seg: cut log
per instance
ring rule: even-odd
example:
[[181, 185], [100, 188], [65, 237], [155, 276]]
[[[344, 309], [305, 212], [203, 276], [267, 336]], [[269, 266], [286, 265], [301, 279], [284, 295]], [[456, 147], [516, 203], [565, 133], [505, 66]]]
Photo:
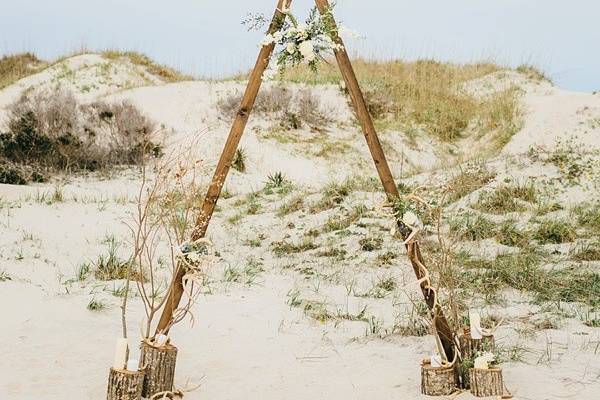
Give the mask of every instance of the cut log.
[[480, 369], [471, 368], [469, 371], [470, 390], [473, 395], [478, 397], [495, 396], [503, 396], [504, 387], [502, 374], [502, 370], [500, 368]]
[[495, 349], [495, 343], [493, 335], [486, 335], [481, 338], [483, 339], [473, 339], [470, 334], [464, 334], [459, 336], [459, 340], [462, 359], [474, 357], [476, 352], [481, 351], [488, 351], [493, 352]]
[[145, 371], [142, 394], [145, 397], [150, 397], [158, 392], [169, 391], [173, 389], [177, 352], [177, 348], [171, 344], [167, 344], [159, 347], [154, 346], [145, 341], [141, 343], [140, 368]]
[[138, 371], [118, 370], [111, 367], [109, 374], [108, 381], [107, 400], [137, 400], [141, 399], [144, 376], [144, 371]]
[[457, 390], [458, 382], [458, 376], [454, 366], [450, 367], [443, 366], [441, 367], [432, 367], [429, 361], [427, 360], [421, 364], [421, 392], [426, 395], [433, 396], [442, 396], [451, 394]]

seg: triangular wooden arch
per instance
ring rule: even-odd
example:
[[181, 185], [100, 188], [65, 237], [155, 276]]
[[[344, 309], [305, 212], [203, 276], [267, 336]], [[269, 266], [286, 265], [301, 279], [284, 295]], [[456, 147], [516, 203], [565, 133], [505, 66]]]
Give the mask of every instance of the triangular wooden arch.
[[[262, 82], [262, 76], [269, 63], [275, 44], [271, 43], [262, 47], [250, 76], [240, 107], [235, 117], [228, 137], [197, 219], [192, 239], [194, 241], [204, 237], [234, 157]], [[340, 37], [336, 35], [333, 40], [341, 45], [334, 53], [348, 91], [380, 179], [388, 199], [392, 201], [399, 198], [399, 193], [377, 135], [373, 123], [346, 50]], [[397, 221], [399, 231], [405, 240], [408, 255], [434, 322], [434, 326], [448, 361], [453, 361], [455, 356], [455, 345], [454, 336], [437, 300], [435, 290], [429, 286], [426, 278], [426, 271], [418, 242], [411, 239], [412, 229], [399, 219]], [[184, 291], [182, 279], [186, 269], [180, 266], [177, 270], [156, 331], [165, 333], [168, 329], [174, 313], [178, 306]], [[270, 34], [279, 30], [285, 17], [281, 10], [288, 9], [292, 0], [278, 0], [276, 9], [268, 30]], [[314, 0], [321, 15], [326, 13], [331, 9], [328, 0]]]

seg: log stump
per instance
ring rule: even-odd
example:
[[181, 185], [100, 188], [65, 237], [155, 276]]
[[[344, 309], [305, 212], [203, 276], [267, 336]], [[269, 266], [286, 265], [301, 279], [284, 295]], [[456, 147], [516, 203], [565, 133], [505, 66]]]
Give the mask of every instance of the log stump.
[[107, 400], [140, 400], [141, 398], [144, 378], [144, 371], [137, 371], [119, 370], [111, 368], [109, 373], [107, 395]]
[[145, 373], [142, 394], [145, 397], [150, 397], [158, 392], [169, 391], [173, 389], [177, 352], [177, 348], [171, 344], [167, 344], [159, 347], [154, 346], [144, 340], [141, 345], [140, 362], [140, 369], [144, 369]]
[[473, 395], [478, 397], [497, 396], [502, 396], [504, 391], [504, 387], [502, 373], [502, 368], [478, 369], [472, 368], [469, 370], [470, 390]]
[[454, 366], [449, 367], [445, 366], [439, 367], [432, 367], [429, 361], [425, 360], [421, 366], [421, 392], [426, 395], [433, 396], [438, 396], [449, 395], [456, 391], [458, 384], [458, 376]]
[[488, 351], [493, 352], [495, 348], [495, 343], [493, 335], [485, 335], [480, 339], [473, 339], [469, 332], [459, 336], [460, 347], [462, 359], [474, 357], [476, 352], [481, 351]]

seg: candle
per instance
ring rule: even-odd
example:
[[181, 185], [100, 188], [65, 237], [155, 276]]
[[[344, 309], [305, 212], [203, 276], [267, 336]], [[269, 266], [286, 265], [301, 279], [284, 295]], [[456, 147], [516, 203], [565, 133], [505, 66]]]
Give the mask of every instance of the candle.
[[125, 368], [129, 371], [138, 371], [139, 364], [139, 360], [135, 359], [131, 359], [127, 361], [127, 368]]
[[166, 335], [160, 334], [156, 336], [155, 342], [158, 346], [162, 346], [165, 345], [168, 339], [168, 338]]
[[476, 312], [472, 310], [469, 310], [470, 328], [470, 334], [472, 339], [482, 339], [481, 319], [480, 315]]
[[441, 367], [441, 356], [436, 354], [435, 354], [430, 357], [431, 367]]
[[125, 365], [127, 361], [128, 343], [126, 338], [118, 338], [116, 342], [114, 360], [113, 364], [113, 368], [121, 370], [124, 369]]

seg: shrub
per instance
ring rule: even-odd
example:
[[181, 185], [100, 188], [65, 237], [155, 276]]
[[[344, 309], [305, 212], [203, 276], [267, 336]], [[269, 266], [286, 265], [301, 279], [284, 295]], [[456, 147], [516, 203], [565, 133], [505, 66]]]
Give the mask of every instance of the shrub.
[[383, 240], [382, 238], [376, 237], [364, 237], [359, 240], [359, 242], [360, 248], [364, 251], [373, 251], [378, 250], [382, 248]]
[[[32, 172], [21, 174], [24, 181], [38, 181], [43, 179], [42, 170], [55, 171], [75, 171], [86, 170], [91, 171], [116, 165], [139, 165], [147, 156], [161, 156], [161, 147], [153, 141], [155, 125], [129, 102], [110, 104], [99, 102], [81, 106], [69, 91], [46, 92], [31, 95], [26, 94], [8, 107], [8, 132], [0, 134], [0, 157], [4, 165], [11, 165], [27, 166]], [[10, 175], [14, 178], [14, 167]]]
[[532, 182], [509, 185], [501, 185], [491, 192], [484, 192], [480, 194], [476, 206], [480, 210], [497, 214], [507, 212], [523, 211], [525, 208], [518, 200], [529, 202], [537, 202], [537, 192]]
[[449, 189], [448, 202], [449, 203], [455, 202], [468, 194], [484, 186], [490, 182], [495, 178], [495, 173], [489, 171], [485, 164], [481, 163], [475, 163], [473, 164], [468, 164], [464, 170], [451, 178], [447, 185]]

